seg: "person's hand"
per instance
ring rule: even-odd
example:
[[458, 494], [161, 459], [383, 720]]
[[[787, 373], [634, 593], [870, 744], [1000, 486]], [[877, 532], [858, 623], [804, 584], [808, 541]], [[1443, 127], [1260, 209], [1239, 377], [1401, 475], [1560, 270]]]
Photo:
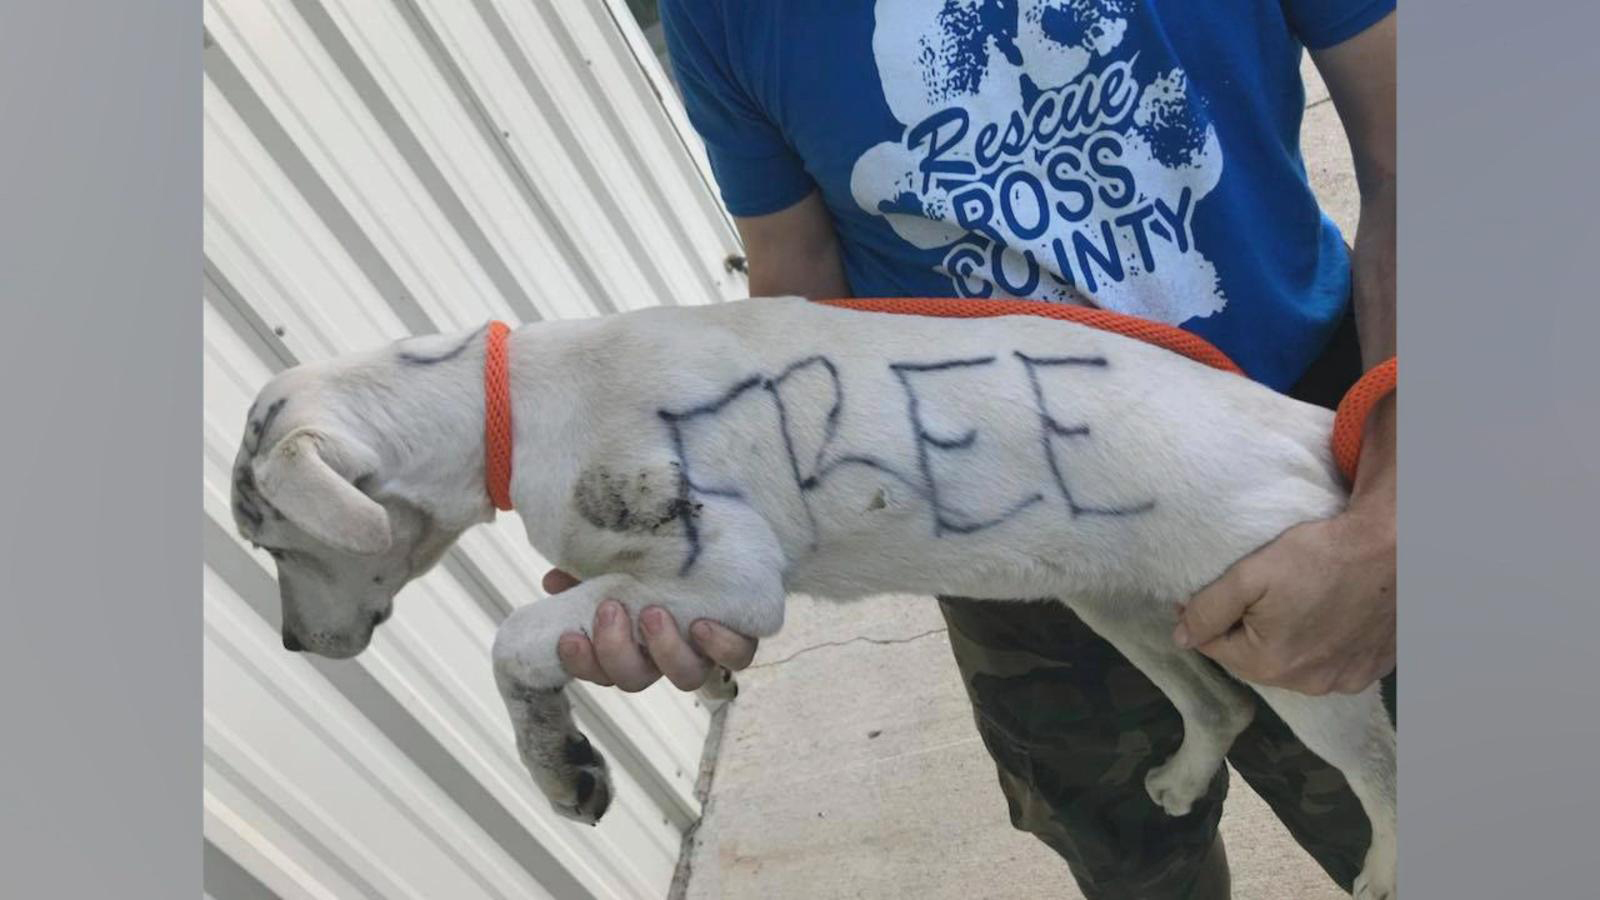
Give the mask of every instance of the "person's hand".
[[1358, 693], [1396, 668], [1396, 556], [1395, 497], [1392, 440], [1379, 440], [1381, 446], [1364, 448], [1357, 487], [1345, 512], [1328, 520], [1299, 525], [1233, 566], [1181, 609], [1174, 639], [1181, 647], [1194, 647], [1246, 681], [1313, 694]]
[[[704, 685], [715, 664], [734, 671], [747, 667], [753, 659], [758, 642], [707, 619], [696, 620], [690, 627], [692, 645], [681, 637], [676, 623], [664, 609], [649, 606], [641, 612], [641, 628], [646, 642], [643, 648], [635, 641], [633, 629], [626, 610], [615, 600], [605, 600], [597, 609], [592, 628], [592, 639], [574, 631], [561, 635], [557, 652], [565, 670], [573, 677], [604, 686], [616, 686], [627, 692], [642, 691], [664, 675], [679, 690], [692, 691]], [[580, 582], [561, 570], [551, 570], [541, 580], [548, 593], [558, 593]]]

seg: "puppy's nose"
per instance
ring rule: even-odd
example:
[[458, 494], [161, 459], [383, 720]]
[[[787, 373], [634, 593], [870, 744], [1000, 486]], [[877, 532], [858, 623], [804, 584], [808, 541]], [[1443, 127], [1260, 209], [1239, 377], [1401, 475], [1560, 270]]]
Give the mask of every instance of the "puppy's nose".
[[282, 643], [285, 649], [291, 652], [299, 652], [303, 650], [303, 646], [297, 638], [290, 632], [284, 631], [282, 637]]

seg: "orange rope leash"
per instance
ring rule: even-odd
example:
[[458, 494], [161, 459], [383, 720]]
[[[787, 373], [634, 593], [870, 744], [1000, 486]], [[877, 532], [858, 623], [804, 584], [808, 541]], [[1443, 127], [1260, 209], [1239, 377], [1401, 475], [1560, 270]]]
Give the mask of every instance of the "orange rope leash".
[[1338, 405], [1332, 431], [1332, 446], [1336, 464], [1350, 482], [1354, 482], [1363, 442], [1366, 424], [1376, 404], [1397, 389], [1397, 357], [1390, 357], [1365, 373], [1347, 392]]
[[[974, 318], [1013, 315], [1032, 315], [1069, 321], [1144, 341], [1213, 367], [1244, 376], [1244, 371], [1219, 349], [1198, 335], [1172, 326], [1099, 308], [1050, 304], [1018, 300], [951, 298], [851, 298], [818, 301], [826, 305], [863, 311], [957, 318]], [[1396, 387], [1396, 362], [1393, 357], [1365, 374], [1348, 392], [1337, 408], [1331, 442], [1336, 463], [1349, 482], [1354, 481], [1367, 419], [1375, 405]]]
[[1137, 339], [1159, 346], [1215, 368], [1243, 375], [1242, 369], [1220, 350], [1198, 335], [1172, 326], [1103, 309], [1015, 300], [986, 299], [882, 298], [823, 299], [822, 304], [866, 311], [957, 318], [974, 318], [1016, 315], [1031, 315], [1070, 321]]
[[510, 329], [503, 322], [493, 321], [488, 324], [485, 342], [484, 380], [485, 402], [485, 479], [487, 490], [495, 507], [500, 510], [510, 510], [512, 506], [509, 491], [512, 466], [512, 421], [506, 339]]

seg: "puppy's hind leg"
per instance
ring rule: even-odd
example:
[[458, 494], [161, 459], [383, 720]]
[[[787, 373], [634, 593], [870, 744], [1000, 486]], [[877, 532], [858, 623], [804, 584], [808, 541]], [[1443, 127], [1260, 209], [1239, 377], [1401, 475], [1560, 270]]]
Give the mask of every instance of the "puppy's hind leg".
[[1160, 689], [1174, 705], [1183, 719], [1183, 740], [1177, 752], [1148, 772], [1144, 784], [1153, 801], [1173, 816], [1187, 815], [1209, 786], [1237, 735], [1249, 725], [1254, 713], [1254, 702], [1248, 691], [1214, 669], [1196, 653], [1179, 649], [1170, 639], [1171, 624], [1143, 610], [1128, 609], [1114, 610], [1086, 604], [1072, 607], [1088, 625], [1109, 642]]
[[1311, 696], [1284, 689], [1251, 685], [1305, 745], [1342, 773], [1367, 814], [1372, 830], [1371, 842], [1362, 871], [1354, 883], [1355, 900], [1395, 900], [1397, 873], [1397, 737], [1375, 683], [1360, 694]]

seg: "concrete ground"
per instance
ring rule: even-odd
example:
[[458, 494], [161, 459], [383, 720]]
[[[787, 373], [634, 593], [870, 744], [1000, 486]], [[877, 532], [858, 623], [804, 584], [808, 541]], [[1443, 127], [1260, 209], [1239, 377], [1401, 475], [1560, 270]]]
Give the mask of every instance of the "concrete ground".
[[[1061, 860], [1035, 839], [1011, 829], [992, 765], [978, 737], [937, 606], [929, 597], [891, 597], [842, 606], [795, 597], [783, 633], [763, 643], [754, 665], [740, 676], [741, 696], [725, 711], [704, 817], [686, 850], [677, 894], [695, 900], [710, 898], [805, 898], [1082, 898]], [[1235, 775], [1221, 826], [1229, 850], [1235, 897], [1241, 900], [1328, 900], [1345, 896], [1292, 840], [1261, 800]], [[1308, 169], [1325, 206], [1351, 239], [1358, 207], [1348, 148], [1325, 89], [1308, 64], [1304, 148]]]

